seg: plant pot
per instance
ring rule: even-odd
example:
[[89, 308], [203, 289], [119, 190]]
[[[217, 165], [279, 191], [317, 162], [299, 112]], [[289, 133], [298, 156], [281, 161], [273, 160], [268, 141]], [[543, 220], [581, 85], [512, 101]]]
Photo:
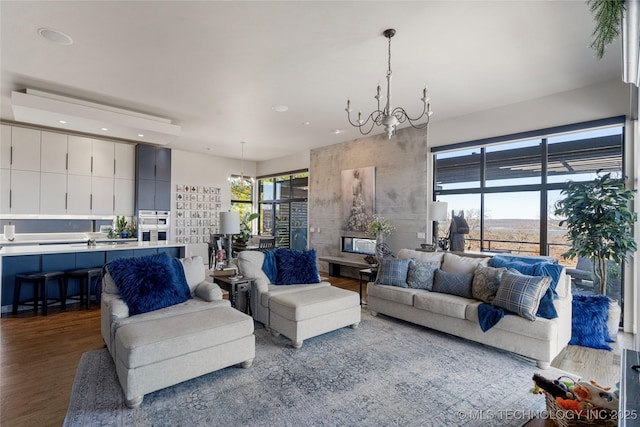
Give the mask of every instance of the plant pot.
[[129, 236], [129, 232], [122, 232], [121, 234], [121, 238], [128, 238]]
[[610, 299], [609, 310], [608, 315], [607, 326], [610, 338], [615, 341], [617, 340], [617, 335], [619, 330], [619, 326], [621, 314], [621, 308], [617, 300], [613, 299]]

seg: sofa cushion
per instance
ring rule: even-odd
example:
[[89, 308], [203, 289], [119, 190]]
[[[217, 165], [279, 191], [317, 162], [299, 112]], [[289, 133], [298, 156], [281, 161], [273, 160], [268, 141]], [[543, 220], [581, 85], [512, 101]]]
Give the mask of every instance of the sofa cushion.
[[433, 285], [433, 291], [436, 292], [450, 294], [473, 299], [471, 287], [473, 278], [473, 273], [469, 274], [461, 273], [452, 273], [439, 269], [435, 271], [435, 277]]
[[435, 270], [439, 268], [440, 264], [439, 262], [421, 262], [412, 259], [410, 260], [407, 277], [407, 283], [409, 288], [432, 290]]
[[[537, 318], [534, 323], [520, 316], [514, 315], [506, 315], [486, 333], [501, 333], [501, 331], [506, 331], [543, 341], [548, 341], [557, 339], [558, 331], [558, 324], [554, 321], [541, 318]], [[478, 308], [482, 303], [479, 301], [474, 301], [467, 306], [466, 319], [475, 323], [479, 323], [478, 312]]]
[[320, 283], [320, 278], [318, 272], [316, 260], [316, 250], [303, 251], [292, 249], [277, 249], [275, 254], [277, 273], [277, 280], [276, 284], [281, 285]]
[[473, 298], [489, 303], [493, 300], [496, 294], [502, 278], [502, 274], [508, 269], [504, 268], [497, 268], [480, 265], [477, 265], [474, 274], [472, 284], [472, 294]]
[[321, 283], [308, 284], [290, 285], [284, 286], [269, 284], [266, 290], [265, 290], [260, 293], [260, 304], [264, 307], [269, 307], [269, 302], [271, 297], [284, 294], [289, 293], [304, 291], [321, 287], [331, 286], [329, 282], [319, 282]]
[[196, 256], [192, 257], [188, 257], [180, 259], [183, 267], [185, 277], [190, 290], [191, 295], [193, 295], [197, 286], [202, 282], [205, 281], [206, 275], [203, 260], [201, 256]]
[[217, 308], [184, 314], [178, 317], [170, 317], [160, 318], [153, 321], [138, 322], [121, 327], [116, 334], [116, 356], [126, 368], [134, 368], [173, 358], [184, 354], [193, 353], [203, 349], [234, 341], [253, 334], [254, 328], [253, 320], [249, 316], [229, 307], [217, 307]]
[[407, 259], [383, 258], [379, 265], [378, 272], [375, 283], [393, 286], [397, 286], [405, 288], [408, 287], [407, 282], [407, 278], [409, 262], [411, 260]]
[[541, 297], [547, 290], [552, 279], [547, 276], [528, 276], [509, 270], [502, 275], [502, 280], [492, 304], [496, 306], [515, 313], [529, 320], [535, 320]]
[[165, 253], [155, 255], [133, 258], [121, 258], [110, 262], [108, 266], [109, 271], [120, 292], [121, 297], [129, 307], [130, 314], [134, 315], [155, 310], [184, 302], [191, 296], [181, 263]]
[[381, 299], [398, 303], [410, 306], [414, 305], [414, 295], [421, 293], [430, 293], [424, 290], [401, 288], [395, 286], [383, 285], [372, 283], [367, 283], [367, 296], [372, 297], [376, 297]]
[[271, 312], [291, 321], [301, 321], [339, 312], [351, 308], [358, 306], [359, 308], [360, 301], [358, 293], [351, 291], [330, 286], [299, 292], [289, 293], [273, 296], [270, 300], [270, 308]]
[[[441, 293], [427, 292], [423, 292], [416, 293], [414, 300], [414, 306], [427, 312], [431, 313], [439, 314], [460, 319], [465, 319], [467, 307], [469, 304], [474, 302], [474, 300], [453, 295]], [[427, 317], [429, 313], [424, 313]]]
[[404, 248], [399, 250], [397, 257], [399, 259], [407, 259], [405, 258], [413, 259], [420, 262], [436, 262], [441, 264], [444, 256], [444, 252], [430, 252], [420, 251]]
[[450, 273], [458, 273], [473, 274], [477, 265], [488, 265], [489, 258], [471, 257], [467, 257], [449, 253], [445, 253], [441, 269]]

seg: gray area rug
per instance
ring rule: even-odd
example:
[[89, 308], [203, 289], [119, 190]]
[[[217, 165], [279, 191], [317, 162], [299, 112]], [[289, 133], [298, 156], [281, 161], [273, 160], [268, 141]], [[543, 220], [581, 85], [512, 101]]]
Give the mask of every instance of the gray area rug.
[[[515, 355], [383, 316], [374, 317], [365, 310], [359, 329], [344, 328], [306, 341], [300, 350], [291, 348], [287, 339], [270, 335], [264, 328], [256, 329], [256, 359], [251, 369], [231, 367], [146, 395], [140, 408], [132, 410], [126, 408], [112, 360], [106, 349], [84, 353], [79, 364], [64, 426], [303, 426], [520, 426], [545, 408], [544, 396], [531, 394], [533, 372], [540, 372], [534, 362]], [[548, 377], [557, 376], [556, 371], [542, 371]]]

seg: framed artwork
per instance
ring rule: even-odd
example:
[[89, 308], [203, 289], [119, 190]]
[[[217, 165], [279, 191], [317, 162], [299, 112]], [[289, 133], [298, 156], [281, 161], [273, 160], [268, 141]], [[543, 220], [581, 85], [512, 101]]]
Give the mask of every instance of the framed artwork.
[[369, 223], [373, 217], [375, 208], [375, 166], [344, 170], [341, 171], [341, 188], [342, 210], [342, 229], [346, 231], [355, 231], [366, 232]]

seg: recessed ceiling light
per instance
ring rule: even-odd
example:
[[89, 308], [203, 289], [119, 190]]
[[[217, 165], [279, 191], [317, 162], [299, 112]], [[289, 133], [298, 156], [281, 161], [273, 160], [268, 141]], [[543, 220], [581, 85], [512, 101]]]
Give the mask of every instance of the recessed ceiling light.
[[340, 134], [344, 132], [344, 130], [340, 129], [334, 129], [332, 132], [337, 135], [338, 134]]
[[144, 134], [140, 134], [142, 133], [138, 134], [138, 137], [143, 138], [144, 136]]
[[68, 35], [61, 31], [49, 28], [39, 28], [37, 31], [40, 36], [54, 43], [64, 45], [69, 45], [73, 44], [73, 39]]
[[308, 121], [303, 122], [301, 123], [306, 126], [310, 125], [310, 122]]
[[289, 107], [285, 105], [275, 105], [271, 108], [275, 111], [280, 113], [288, 111]]
[[61, 124], [66, 124], [67, 122], [68, 121], [62, 120], [57, 121]]
[[108, 131], [108, 128], [104, 127], [102, 127], [101, 130], [104, 131]]

